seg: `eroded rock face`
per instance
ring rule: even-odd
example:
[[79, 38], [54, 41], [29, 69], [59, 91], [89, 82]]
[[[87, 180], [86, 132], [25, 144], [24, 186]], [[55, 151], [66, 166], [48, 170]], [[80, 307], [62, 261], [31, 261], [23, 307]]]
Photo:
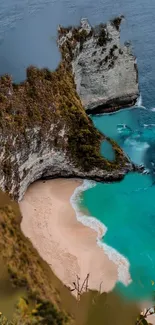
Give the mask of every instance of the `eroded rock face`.
[[[65, 43], [70, 43], [73, 55], [71, 59], [74, 76], [77, 92], [81, 99], [84, 107], [90, 113], [94, 112], [98, 113], [106, 111], [113, 111], [120, 107], [134, 105], [139, 95], [138, 80], [138, 75], [136, 59], [133, 55], [129, 45], [120, 45], [120, 25], [122, 17], [120, 17], [104, 25], [102, 24], [94, 28], [90, 26], [87, 20], [83, 19], [81, 22], [81, 26], [75, 30], [70, 29], [66, 35], [60, 36], [60, 49]], [[79, 38], [77, 37], [77, 33], [79, 33]]]
[[[116, 93], [123, 102], [130, 103], [135, 100], [138, 94], [137, 72], [134, 66], [135, 60], [127, 47], [121, 48], [119, 44], [119, 27], [120, 19], [113, 23], [93, 29], [86, 20], [82, 20], [82, 26], [78, 28], [59, 28], [59, 46], [62, 56], [62, 60], [56, 71], [52, 72], [47, 69], [38, 69], [30, 66], [27, 70], [27, 79], [22, 83], [18, 85], [13, 84], [10, 76], [6, 75], [0, 78], [0, 188], [8, 193], [17, 200], [21, 200], [28, 186], [33, 182], [41, 178], [68, 177], [78, 177], [91, 179], [99, 181], [114, 181], [122, 179], [127, 172], [134, 170], [134, 166], [125, 155], [121, 149], [113, 140], [107, 139], [104, 135], [97, 131], [82, 105], [82, 101], [88, 111], [111, 101], [116, 103]], [[101, 143], [105, 140], [109, 141], [113, 148], [115, 157], [114, 161], [109, 161], [100, 154]]]
[[[81, 166], [78, 167], [70, 156], [68, 147], [65, 149], [65, 144], [68, 140], [67, 134], [64, 134], [64, 129], [60, 130], [58, 135], [59, 143], [61, 142], [60, 148], [53, 146], [54, 132], [53, 134], [54, 125], [51, 125], [51, 128], [43, 135], [40, 127], [37, 127], [32, 130], [29, 129], [25, 130], [25, 135], [18, 135], [14, 138], [10, 135], [6, 136], [5, 140], [1, 138], [0, 151], [1, 149], [0, 162], [1, 166], [0, 173], [0, 188], [4, 191], [9, 193], [16, 200], [20, 201], [28, 187], [31, 183], [41, 178], [74, 177], [86, 178], [99, 181], [115, 181], [122, 179], [128, 171], [133, 170], [133, 166], [122, 153], [122, 158], [123, 166], [115, 166], [108, 171], [106, 165], [101, 168], [98, 164], [87, 171]], [[9, 147], [10, 153], [7, 152], [8, 148], [8, 143], [10, 143]]]

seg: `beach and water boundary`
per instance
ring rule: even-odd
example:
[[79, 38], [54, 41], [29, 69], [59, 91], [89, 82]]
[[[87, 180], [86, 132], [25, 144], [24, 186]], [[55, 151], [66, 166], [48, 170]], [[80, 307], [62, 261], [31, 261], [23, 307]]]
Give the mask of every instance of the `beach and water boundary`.
[[97, 233], [97, 245], [103, 249], [105, 254], [107, 254], [108, 258], [116, 264], [118, 268], [118, 280], [126, 286], [132, 281], [129, 275], [129, 269], [130, 265], [128, 260], [113, 248], [104, 243], [102, 239], [108, 230], [106, 226], [101, 222], [93, 216], [88, 215], [90, 214], [85, 215], [82, 213], [81, 198], [83, 192], [92, 187], [96, 186], [96, 184], [94, 181], [84, 180], [82, 184], [77, 187], [71, 197], [70, 202], [75, 212], [77, 220], [83, 224], [84, 225], [91, 228], [92, 229]]
[[87, 274], [90, 273], [89, 284], [89, 288], [99, 290], [101, 282], [103, 286], [102, 291], [109, 292], [115, 287], [117, 281], [121, 281], [126, 286], [130, 283], [129, 264], [127, 260], [114, 249], [108, 246], [101, 240], [107, 230], [105, 226], [95, 218], [90, 216], [81, 206], [81, 196], [84, 191], [93, 186], [95, 186], [95, 182], [84, 180], [86, 181], [62, 179], [57, 179], [46, 181], [39, 181], [31, 185], [28, 189], [23, 200], [20, 203], [20, 207], [23, 218], [22, 217], [21, 228], [25, 236], [29, 238], [33, 245], [37, 250], [40, 256], [48, 263], [52, 270], [65, 285], [70, 287], [78, 274], [82, 282]]
[[[128, 260], [122, 255], [112, 247], [107, 245], [102, 239], [102, 238], [106, 233], [108, 230], [106, 226], [104, 224], [94, 217], [88, 215], [83, 215], [81, 209], [81, 202], [82, 198], [81, 197], [82, 193], [92, 187], [96, 186], [96, 183], [92, 181], [86, 180], [84, 180], [84, 181], [81, 185], [76, 188], [70, 200], [71, 204], [72, 205], [74, 209], [76, 214], [77, 220], [81, 222], [85, 225], [93, 229], [97, 232], [97, 243], [103, 250], [105, 254], [107, 254], [108, 258], [114, 262], [117, 266], [118, 274], [118, 280], [126, 286], [130, 284], [132, 281], [132, 279], [129, 280], [129, 272], [130, 264]], [[152, 302], [150, 301], [139, 302], [140, 307], [142, 311], [146, 311], [146, 308], [150, 308], [152, 306]], [[153, 324], [155, 324], [155, 315], [151, 315], [147, 317], [147, 321]]]

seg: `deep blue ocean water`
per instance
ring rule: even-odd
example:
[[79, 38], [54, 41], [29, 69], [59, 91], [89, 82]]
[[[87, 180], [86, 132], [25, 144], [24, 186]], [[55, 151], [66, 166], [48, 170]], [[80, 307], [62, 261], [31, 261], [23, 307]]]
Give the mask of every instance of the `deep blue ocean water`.
[[[126, 289], [119, 285], [119, 290], [130, 297], [144, 297], [151, 294], [153, 287], [150, 280], [155, 280], [155, 206], [154, 168], [155, 152], [155, 113], [151, 109], [155, 107], [155, 61], [154, 57], [155, 41], [155, 1], [133, 0], [101, 0], [53, 0], [1, 0], [0, 9], [0, 74], [11, 73], [15, 82], [24, 80], [26, 67], [31, 64], [41, 67], [47, 67], [53, 70], [58, 65], [60, 58], [56, 43], [56, 32], [58, 24], [70, 25], [78, 23], [81, 17], [88, 17], [92, 24], [106, 21], [117, 15], [124, 14], [127, 20], [122, 24], [121, 40], [131, 40], [133, 45], [133, 51], [136, 55], [138, 62], [140, 90], [145, 108], [137, 108], [130, 110], [125, 110], [116, 114], [93, 118], [95, 125], [103, 132], [109, 135], [118, 142], [134, 162], [145, 163], [146, 167], [151, 169], [151, 176], [132, 174], [127, 176], [121, 183], [113, 184], [100, 184], [84, 193], [84, 200], [91, 214], [99, 219], [109, 227], [105, 238], [106, 242], [115, 248], [129, 259], [131, 266], [130, 271], [134, 282]], [[111, 160], [110, 148], [102, 147], [103, 153], [108, 155]], [[123, 128], [121, 124], [126, 124]]]

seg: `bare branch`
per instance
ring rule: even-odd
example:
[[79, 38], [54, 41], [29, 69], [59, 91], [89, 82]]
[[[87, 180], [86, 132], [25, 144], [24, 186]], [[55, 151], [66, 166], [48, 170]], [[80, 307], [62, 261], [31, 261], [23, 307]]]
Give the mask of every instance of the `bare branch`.
[[103, 281], [100, 283], [99, 292], [101, 295], [101, 289]]
[[83, 292], [87, 292], [88, 291], [89, 279], [90, 274], [88, 273], [81, 286], [81, 289], [80, 286], [80, 278], [77, 274], [76, 277], [76, 282], [73, 282], [73, 288], [70, 288], [69, 286], [70, 291], [72, 292], [76, 290], [77, 294], [77, 299], [79, 300], [81, 295]]

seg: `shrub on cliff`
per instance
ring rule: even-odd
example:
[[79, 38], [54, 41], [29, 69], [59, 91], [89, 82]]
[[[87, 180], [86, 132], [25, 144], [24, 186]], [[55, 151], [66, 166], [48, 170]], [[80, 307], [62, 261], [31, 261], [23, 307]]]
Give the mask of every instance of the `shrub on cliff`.
[[14, 319], [15, 319], [15, 323], [5, 323], [5, 319], [1, 314], [0, 325], [14, 325], [33, 325], [31, 324], [62, 325], [67, 323], [68, 317], [64, 311], [60, 311], [60, 307], [57, 302], [59, 297], [49, 276], [49, 273], [43, 265], [37, 253], [32, 246], [28, 239], [23, 236], [20, 229], [20, 224], [11, 207], [9, 206], [0, 209], [0, 244], [1, 256], [4, 260], [8, 270], [13, 285], [17, 287], [25, 287], [27, 290], [28, 298], [35, 307], [31, 312], [26, 300], [21, 299], [17, 306], [17, 308]]
[[101, 24], [100, 26], [99, 33], [97, 36], [98, 37], [97, 41], [97, 45], [102, 46], [106, 45], [106, 44], [108, 40], [108, 36], [105, 26]]
[[116, 27], [115, 28], [117, 29], [118, 32], [120, 27], [121, 22], [124, 17], [122, 14], [120, 17], [117, 17], [112, 20], [111, 21], [112, 25]]

